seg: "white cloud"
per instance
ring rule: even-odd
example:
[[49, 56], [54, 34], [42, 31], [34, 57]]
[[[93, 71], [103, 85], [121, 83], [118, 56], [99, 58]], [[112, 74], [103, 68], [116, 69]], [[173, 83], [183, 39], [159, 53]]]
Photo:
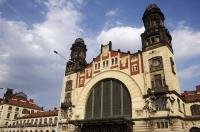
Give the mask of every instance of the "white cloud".
[[195, 57], [200, 56], [200, 31], [196, 31], [187, 26], [183, 25], [179, 23], [179, 25], [176, 29], [172, 31], [172, 36], [173, 48], [175, 52], [176, 58], [180, 60], [188, 60]]
[[133, 51], [137, 51], [137, 50], [141, 49], [141, 40], [140, 35], [144, 30], [144, 28], [143, 27], [137, 28], [125, 26], [120, 26], [122, 27], [114, 27], [107, 30], [103, 30], [98, 36], [97, 39], [98, 43], [105, 44], [106, 44], [110, 41], [112, 41], [113, 47], [115, 49], [120, 49], [124, 51], [125, 51], [129, 50], [133, 52]]
[[114, 16], [118, 13], [118, 9], [114, 9], [112, 10], [111, 10], [105, 13], [105, 16], [112, 17], [110, 16]]
[[[47, 102], [48, 98], [52, 96], [52, 93], [57, 94], [50, 105], [57, 105], [59, 101], [60, 90], [62, 77], [65, 66], [65, 62], [57, 56], [53, 54], [53, 50], [57, 50], [65, 56], [69, 55], [69, 50], [75, 38], [79, 36], [82, 32], [79, 24], [82, 18], [82, 14], [76, 10], [77, 6], [81, 4], [82, 0], [75, 1], [69, 0], [70, 1], [60, 0], [50, 0], [45, 3], [48, 8], [48, 12], [45, 14], [46, 18], [44, 22], [33, 24], [32, 28], [22, 21], [11, 21], [4, 18], [0, 17], [0, 27], [2, 27], [0, 31], [0, 79], [1, 87], [8, 87], [22, 90], [25, 92], [30, 93], [34, 96], [40, 94], [38, 100], [43, 103]], [[50, 93], [45, 91], [52, 91]]]
[[184, 69], [179, 72], [180, 77], [183, 81], [186, 80], [194, 79], [196, 77], [200, 77], [200, 64], [196, 64], [198, 65], [193, 65], [188, 67]]

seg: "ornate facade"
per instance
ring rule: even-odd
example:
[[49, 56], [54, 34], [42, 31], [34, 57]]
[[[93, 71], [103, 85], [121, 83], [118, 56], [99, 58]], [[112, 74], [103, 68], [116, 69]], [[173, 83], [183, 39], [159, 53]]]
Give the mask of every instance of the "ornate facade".
[[[67, 63], [66, 68], [66, 72], [63, 83], [61, 95], [61, 107], [59, 113], [59, 118], [58, 129], [60, 132], [69, 131], [69, 132], [76, 131], [87, 132], [104, 131], [125, 132], [134, 131], [138, 132], [161, 131], [188, 131], [200, 126], [200, 98], [199, 87], [193, 96], [189, 92], [181, 93], [176, 65], [171, 42], [172, 38], [164, 23], [165, 18], [159, 7], [155, 4], [151, 4], [146, 9], [142, 18], [144, 24], [145, 30], [141, 35], [142, 45], [142, 50], [135, 53], [118, 51], [112, 50], [112, 42], [101, 46], [100, 54], [95, 57], [92, 62], [88, 63], [85, 61], [87, 49], [83, 39], [80, 38], [76, 39], [71, 49], [71, 58]], [[196, 98], [190, 101], [190, 98], [195, 97]]]

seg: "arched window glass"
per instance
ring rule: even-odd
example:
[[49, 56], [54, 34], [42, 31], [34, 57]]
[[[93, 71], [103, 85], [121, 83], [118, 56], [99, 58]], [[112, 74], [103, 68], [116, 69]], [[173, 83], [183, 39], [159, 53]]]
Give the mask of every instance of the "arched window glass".
[[114, 79], [106, 79], [104, 80], [103, 80], [94, 85], [89, 95], [86, 106], [86, 118], [100, 118], [119, 117], [131, 117], [132, 113], [131, 98], [128, 90], [124, 84], [118, 80]]
[[191, 114], [194, 115], [200, 115], [200, 105], [196, 104], [195, 104], [190, 107], [191, 111]]

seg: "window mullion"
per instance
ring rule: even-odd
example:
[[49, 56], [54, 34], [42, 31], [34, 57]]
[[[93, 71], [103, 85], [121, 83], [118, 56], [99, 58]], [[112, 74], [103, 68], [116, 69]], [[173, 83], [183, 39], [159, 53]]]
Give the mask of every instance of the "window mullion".
[[110, 102], [111, 100], [110, 104], [111, 108], [110, 106], [110, 114], [112, 117], [113, 113], [113, 87], [112, 80], [110, 80], [110, 86], [111, 90], [110, 95], [111, 93], [110, 98]]
[[103, 116], [103, 80], [101, 83], [101, 101], [100, 114], [101, 119]]
[[94, 115], [94, 90], [96, 89], [93, 89], [92, 92], [92, 116], [91, 116], [93, 119]]
[[121, 92], [121, 114], [122, 116], [124, 112], [123, 111], [123, 107], [124, 109], [123, 105], [124, 107], [123, 101], [124, 103], [123, 98], [123, 89], [122, 84], [120, 84]]

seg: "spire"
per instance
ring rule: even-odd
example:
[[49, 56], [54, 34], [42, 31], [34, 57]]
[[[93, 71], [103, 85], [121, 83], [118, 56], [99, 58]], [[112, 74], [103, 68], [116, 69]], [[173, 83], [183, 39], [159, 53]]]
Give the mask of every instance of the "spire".
[[144, 25], [145, 29], [144, 33], [141, 34], [142, 42], [142, 48], [143, 50], [147, 50], [159, 47], [165, 45], [169, 47], [172, 52], [171, 40], [171, 36], [167, 29], [168, 28], [165, 28], [164, 22], [165, 18], [164, 15], [160, 9], [156, 4], [151, 4], [149, 5], [148, 5], [144, 13], [142, 18]]

